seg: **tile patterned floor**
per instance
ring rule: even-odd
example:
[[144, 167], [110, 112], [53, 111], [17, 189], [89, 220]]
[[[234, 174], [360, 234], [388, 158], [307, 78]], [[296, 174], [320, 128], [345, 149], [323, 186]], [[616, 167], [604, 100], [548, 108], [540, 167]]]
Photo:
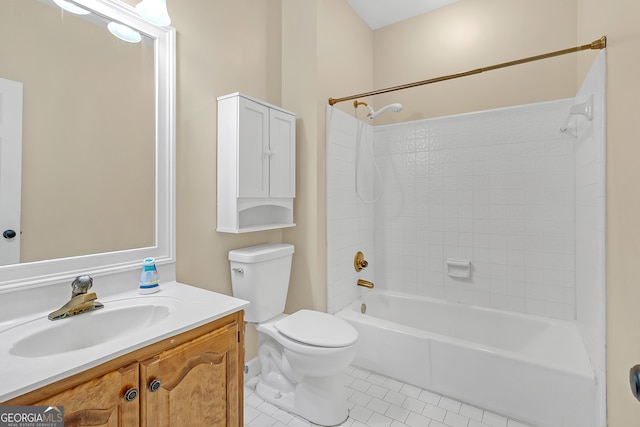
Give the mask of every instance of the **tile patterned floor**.
[[[346, 379], [349, 389], [350, 417], [341, 427], [534, 427], [515, 420], [415, 387], [369, 371], [354, 367], [348, 367]], [[245, 384], [245, 427], [314, 427], [312, 424], [283, 411], [271, 404], [262, 400], [254, 391], [256, 378]]]

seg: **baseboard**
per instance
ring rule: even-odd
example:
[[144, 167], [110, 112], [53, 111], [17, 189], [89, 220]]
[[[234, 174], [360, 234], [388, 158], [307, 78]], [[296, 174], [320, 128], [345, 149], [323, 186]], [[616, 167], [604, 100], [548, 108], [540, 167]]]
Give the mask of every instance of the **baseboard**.
[[246, 383], [258, 376], [261, 372], [261, 365], [259, 359], [256, 357], [245, 363], [244, 370], [244, 382]]

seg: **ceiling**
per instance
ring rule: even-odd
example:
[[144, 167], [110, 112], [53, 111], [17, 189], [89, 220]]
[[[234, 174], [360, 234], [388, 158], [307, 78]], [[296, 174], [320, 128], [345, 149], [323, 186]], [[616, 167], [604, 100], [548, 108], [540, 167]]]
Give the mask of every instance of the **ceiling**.
[[356, 12], [373, 30], [420, 15], [451, 4], [459, 0], [346, 0]]

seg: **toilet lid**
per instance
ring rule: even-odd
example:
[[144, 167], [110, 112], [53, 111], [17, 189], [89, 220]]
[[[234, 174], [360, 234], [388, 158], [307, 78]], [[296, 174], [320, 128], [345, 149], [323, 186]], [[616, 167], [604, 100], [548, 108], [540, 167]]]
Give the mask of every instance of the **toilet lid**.
[[321, 347], [345, 347], [354, 344], [358, 338], [358, 332], [354, 327], [344, 320], [329, 314], [310, 310], [301, 310], [276, 322], [274, 326], [280, 333], [291, 339], [310, 345]]

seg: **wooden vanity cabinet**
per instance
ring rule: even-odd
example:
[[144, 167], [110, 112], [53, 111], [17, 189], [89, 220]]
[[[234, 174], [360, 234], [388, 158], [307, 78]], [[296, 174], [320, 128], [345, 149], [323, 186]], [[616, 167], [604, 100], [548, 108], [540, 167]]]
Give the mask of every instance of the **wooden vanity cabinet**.
[[243, 312], [237, 312], [200, 327], [117, 358], [104, 364], [6, 402], [2, 405], [39, 405], [64, 406], [65, 427], [103, 426], [108, 427], [195, 427], [199, 426], [216, 427], [234, 427], [243, 425]]
[[141, 425], [158, 427], [227, 426], [242, 426], [239, 416], [242, 409], [238, 397], [240, 385], [238, 378], [238, 325], [233, 323], [178, 347], [166, 351], [140, 364], [141, 381], [146, 385], [141, 388]]
[[125, 400], [124, 395], [128, 392], [131, 396], [131, 390], [137, 390], [139, 382], [139, 371], [137, 362], [130, 365], [90, 380], [50, 397], [34, 403], [34, 405], [51, 406], [64, 406], [65, 426], [78, 426], [133, 427], [139, 426], [139, 399]]

